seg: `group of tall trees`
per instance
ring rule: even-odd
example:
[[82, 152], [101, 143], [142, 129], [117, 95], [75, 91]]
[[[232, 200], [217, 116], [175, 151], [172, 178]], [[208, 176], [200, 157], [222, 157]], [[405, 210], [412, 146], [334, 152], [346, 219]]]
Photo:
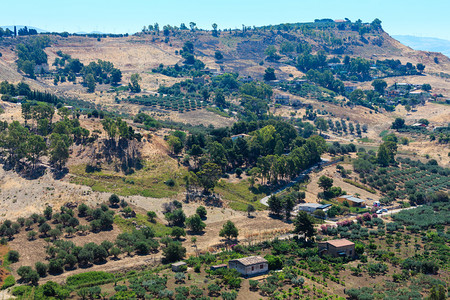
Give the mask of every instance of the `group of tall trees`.
[[27, 100], [35, 100], [41, 102], [45, 102], [55, 104], [57, 104], [59, 101], [58, 97], [50, 93], [46, 92], [41, 92], [36, 90], [32, 90], [27, 83], [21, 82], [15, 85], [6, 81], [0, 82], [0, 94], [2, 94], [2, 100], [4, 101], [17, 102], [13, 97], [20, 96], [25, 96]]
[[28, 102], [22, 104], [22, 115], [25, 120], [25, 125], [20, 124], [18, 121], [14, 121], [9, 124], [6, 121], [1, 123], [0, 142], [1, 147], [4, 149], [8, 163], [13, 167], [25, 162], [34, 170], [42, 157], [48, 154], [50, 163], [59, 169], [63, 168], [69, 156], [69, 148], [74, 142], [79, 143], [85, 143], [90, 134], [88, 130], [81, 127], [77, 118], [68, 119], [70, 114], [66, 108], [62, 107], [58, 112], [62, 118], [59, 122], [52, 123], [55, 111], [53, 106], [49, 104], [40, 102]]
[[47, 55], [43, 50], [50, 45], [50, 38], [47, 36], [36, 36], [23, 41], [16, 46], [16, 50], [18, 57], [17, 63], [18, 69], [26, 73], [29, 77], [34, 78], [35, 74], [35, 67], [38, 65], [47, 64]]
[[108, 84], [118, 84], [122, 78], [122, 74], [120, 70], [114, 67], [113, 63], [106, 61], [99, 60], [96, 62], [91, 62], [87, 65], [82, 67], [81, 71], [83, 78], [83, 82], [87, 87], [89, 92], [94, 92], [95, 90], [96, 83], [103, 84], [103, 83]]
[[[169, 144], [174, 154], [180, 154], [184, 148], [186, 154], [184, 162], [188, 164], [192, 171], [188, 181], [191, 188], [197, 185], [203, 187], [205, 191], [210, 191], [223, 173], [239, 169], [247, 169], [248, 174], [252, 176], [253, 180], [260, 178], [262, 183], [267, 184], [275, 183], [279, 180], [285, 180], [293, 178], [303, 170], [320, 161], [320, 156], [327, 148], [324, 139], [314, 135], [305, 140], [292, 125], [282, 121], [268, 120], [269, 121], [249, 122], [242, 121], [234, 124], [232, 128], [221, 128], [212, 130], [207, 135], [200, 133], [188, 135], [179, 131], [171, 133], [167, 138]], [[236, 136], [231, 136], [232, 132]]]

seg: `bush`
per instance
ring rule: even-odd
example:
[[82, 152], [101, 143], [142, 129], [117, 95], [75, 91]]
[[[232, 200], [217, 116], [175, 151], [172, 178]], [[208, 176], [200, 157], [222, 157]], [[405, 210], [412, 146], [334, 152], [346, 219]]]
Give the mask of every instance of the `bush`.
[[19, 252], [15, 251], [16, 250], [12, 250], [7, 253], [7, 260], [12, 263], [18, 262], [19, 260], [19, 256], [20, 258]]
[[164, 182], [167, 186], [172, 187], [174, 187], [176, 182], [171, 178], [169, 179], [168, 180]]
[[197, 214], [203, 219], [205, 219], [207, 215], [207, 211], [205, 207], [203, 206], [199, 206], [196, 210], [196, 214]]
[[186, 248], [185, 248], [178, 242], [170, 242], [163, 250], [163, 255], [166, 262], [173, 262], [178, 261], [185, 257], [186, 253]]
[[249, 280], [250, 289], [252, 290], [256, 290], [258, 288], [259, 282], [256, 280]]
[[182, 236], [186, 236], [186, 233], [184, 229], [176, 226], [174, 227], [173, 227], [170, 235], [174, 237], [175, 239], [179, 239]]
[[196, 264], [194, 268], [194, 270], [196, 273], [200, 273], [201, 269], [201, 264]]
[[62, 259], [53, 259], [49, 261], [48, 268], [48, 272], [52, 274], [58, 274], [63, 273], [63, 269], [64, 263]]
[[65, 283], [69, 286], [75, 286], [73, 287], [80, 286], [86, 284], [90, 284], [103, 282], [107, 282], [114, 279], [114, 274], [109, 273], [101, 271], [90, 271], [92, 272], [88, 272], [74, 275], [68, 277]]
[[109, 203], [110, 201], [111, 206], [115, 207], [119, 204], [120, 200], [120, 199], [116, 194], [112, 194], [109, 198]]
[[36, 262], [35, 267], [36, 270], [40, 277], [45, 277], [47, 275], [48, 267], [47, 265], [41, 262]]
[[14, 276], [10, 275], [7, 277], [6, 277], [1, 288], [1, 290], [3, 290], [15, 285], [16, 282]]
[[266, 255], [265, 258], [268, 262], [269, 271], [270, 270], [277, 270], [282, 269], [283, 265], [283, 263], [280, 257], [278, 256], [270, 255]]
[[29, 286], [27, 286], [21, 285], [23, 286], [18, 286], [13, 288], [11, 292], [13, 296], [20, 297], [18, 296], [22, 296], [28, 293], [33, 288]]

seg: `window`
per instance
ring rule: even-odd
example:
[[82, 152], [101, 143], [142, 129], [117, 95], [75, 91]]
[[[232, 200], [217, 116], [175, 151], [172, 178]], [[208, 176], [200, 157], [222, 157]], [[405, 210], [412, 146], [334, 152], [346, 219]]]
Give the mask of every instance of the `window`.
[[263, 264], [261, 264], [260, 267], [260, 269], [263, 269]]
[[254, 271], [254, 266], [252, 266], [252, 271]]

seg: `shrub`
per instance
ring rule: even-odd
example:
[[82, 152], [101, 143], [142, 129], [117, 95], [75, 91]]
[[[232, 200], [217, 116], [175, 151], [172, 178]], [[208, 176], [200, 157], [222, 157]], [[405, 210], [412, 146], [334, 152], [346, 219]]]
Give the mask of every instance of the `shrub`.
[[170, 242], [163, 250], [163, 255], [166, 262], [172, 262], [181, 260], [186, 254], [186, 248], [185, 248], [178, 242]]
[[22, 286], [18, 286], [13, 288], [11, 292], [12, 294], [13, 295], [17, 297], [22, 296], [29, 293], [32, 288], [33, 287], [22, 285]]
[[20, 258], [19, 252], [15, 251], [16, 250], [12, 250], [7, 253], [7, 260], [12, 263], [18, 262], [19, 260], [19, 256]]
[[114, 279], [114, 274], [109, 273], [101, 271], [90, 271], [92, 272], [88, 272], [74, 275], [68, 277], [65, 283], [69, 286], [79, 286], [85, 284], [89, 284], [103, 282], [107, 282]]
[[45, 277], [47, 275], [48, 267], [47, 265], [41, 262], [36, 262], [35, 267], [36, 270], [40, 277]]
[[174, 227], [173, 227], [170, 235], [174, 237], [175, 239], [179, 239], [182, 236], [186, 236], [186, 233], [184, 229], [176, 226]]
[[219, 293], [221, 289], [219, 285], [215, 284], [212, 284], [208, 285], [208, 287], [209, 295], [213, 297], [216, 297], [220, 295], [220, 293]]
[[10, 275], [7, 277], [6, 277], [1, 288], [1, 290], [3, 290], [15, 285], [16, 282], [14, 276]]
[[256, 280], [249, 280], [250, 289], [252, 290], [256, 290], [258, 288], [259, 282]]
[[186, 278], [184, 273], [182, 272], [177, 272], [174, 277], [175, 279], [175, 283], [184, 283], [185, 279]]
[[207, 215], [207, 211], [205, 207], [203, 206], [199, 206], [196, 210], [196, 214], [200, 216], [200, 218], [205, 219]]
[[237, 294], [236, 291], [232, 291], [230, 292], [223, 292], [222, 295], [221, 295], [224, 300], [233, 300], [237, 298]]
[[265, 258], [268, 262], [269, 271], [270, 270], [278, 270], [282, 268], [283, 267], [283, 263], [280, 257], [278, 256], [270, 255], [266, 255]]
[[147, 214], [148, 220], [153, 223], [157, 222], [155, 221], [157, 220], [155, 220], [157, 216], [155, 212], [153, 211], [148, 211]]
[[53, 259], [49, 261], [48, 268], [48, 272], [52, 274], [59, 274], [63, 272], [63, 267], [64, 263], [62, 259]]
[[303, 285], [305, 281], [303, 277], [297, 277], [292, 279], [292, 284], [295, 286], [303, 286]]
[[110, 201], [111, 206], [115, 207], [119, 204], [120, 200], [120, 199], [116, 194], [112, 194], [109, 198], [109, 203]]
[[176, 183], [174, 179], [171, 178], [169, 179], [168, 180], [164, 182], [167, 186], [172, 187], [174, 187]]

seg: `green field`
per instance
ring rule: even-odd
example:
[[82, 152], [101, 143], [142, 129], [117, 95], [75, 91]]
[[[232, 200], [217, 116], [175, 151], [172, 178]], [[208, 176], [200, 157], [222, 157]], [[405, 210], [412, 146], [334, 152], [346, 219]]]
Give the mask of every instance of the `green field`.
[[[70, 168], [70, 173], [74, 175], [71, 179], [72, 183], [90, 186], [94, 191], [115, 193], [122, 196], [140, 195], [146, 197], [152, 197], [159, 198], [176, 196], [183, 188], [183, 178], [186, 172], [184, 169], [178, 168], [174, 160], [158, 161], [146, 162], [143, 168], [130, 175], [126, 175], [112, 171], [98, 171], [90, 173], [86, 172], [86, 164], [74, 166]], [[173, 186], [169, 186], [165, 183], [170, 179], [173, 179], [175, 183]]]

